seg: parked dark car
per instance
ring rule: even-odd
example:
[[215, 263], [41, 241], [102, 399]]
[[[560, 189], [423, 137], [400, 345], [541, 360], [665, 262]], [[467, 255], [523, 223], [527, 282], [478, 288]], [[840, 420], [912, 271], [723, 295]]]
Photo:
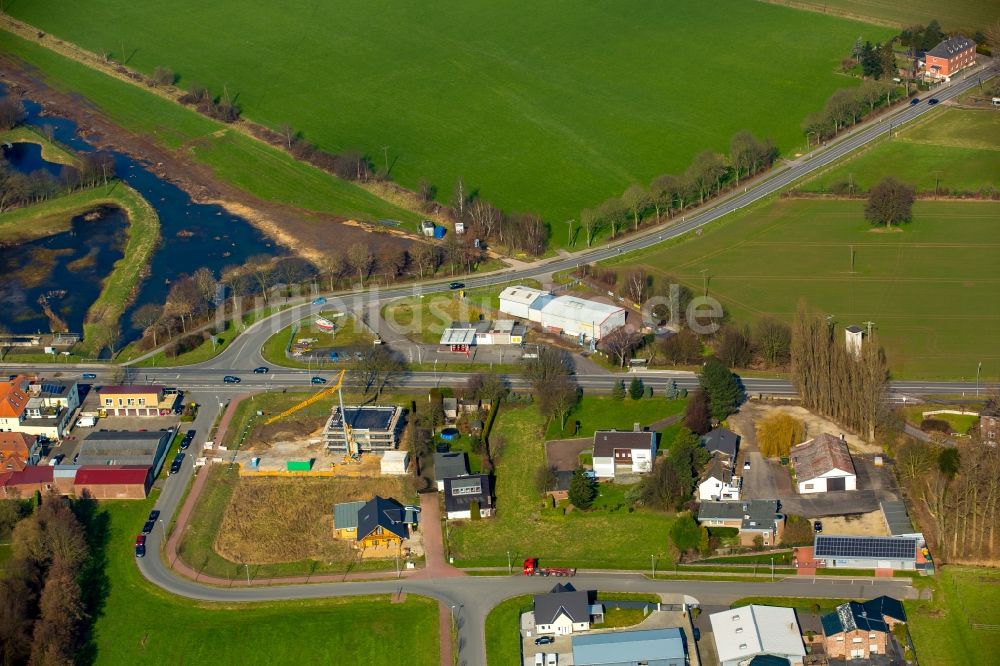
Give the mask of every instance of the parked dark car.
[[190, 429], [186, 431], [185, 435], [187, 439], [193, 439], [196, 433], [196, 429]]
[[823, 532], [823, 526], [821, 521], [817, 520], [818, 521], [814, 521], [813, 526], [814, 532], [818, 534]]
[[94, 373], [82, 373], [81, 377], [84, 379], [96, 379], [97, 375]]
[[542, 636], [535, 639], [535, 645], [546, 645], [554, 643], [554, 638], [550, 636]]
[[181, 441], [179, 445], [179, 449], [182, 451], [188, 449], [191, 443], [191, 440], [185, 437]]
[[917, 104], [921, 101], [920, 99], [915, 97], [910, 100], [910, 105], [913, 106]]
[[311, 383], [315, 385], [318, 384], [325, 384], [328, 382], [327, 381], [324, 377], [315, 376], [311, 378]]
[[231, 383], [235, 384], [241, 382], [241, 379], [239, 377], [231, 375], [225, 375], [223, 381], [226, 383]]
[[149, 519], [144, 525], [142, 529], [142, 534], [146, 535], [152, 532], [155, 526], [155, 521]]
[[150, 521], [155, 521], [159, 518], [160, 514], [159, 510], [154, 509], [150, 513], [148, 517], [149, 522]]
[[269, 368], [266, 366], [262, 366], [255, 368], [253, 371], [254, 374], [266, 374], [269, 372]]
[[935, 105], [939, 103], [939, 100], [935, 98], [931, 98], [928, 102], [929, 105]]
[[141, 534], [137, 536], [135, 547], [135, 555], [138, 559], [145, 556], [145, 552], [146, 534]]

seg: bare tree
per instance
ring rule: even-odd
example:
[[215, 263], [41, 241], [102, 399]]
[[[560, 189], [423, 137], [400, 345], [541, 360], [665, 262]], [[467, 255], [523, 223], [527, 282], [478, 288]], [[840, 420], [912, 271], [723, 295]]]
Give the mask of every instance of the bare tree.
[[374, 257], [366, 243], [356, 242], [347, 249], [346, 257], [348, 262], [358, 274], [362, 287], [364, 286], [364, 280], [369, 274], [374, 265]]
[[914, 188], [889, 176], [879, 181], [869, 192], [868, 202], [865, 208], [865, 216], [872, 225], [883, 225], [887, 228], [912, 220], [912, 208], [915, 198]]
[[650, 186], [650, 199], [655, 211], [657, 224], [660, 222], [662, 210], [665, 210], [669, 218], [675, 202], [677, 200], [680, 189], [679, 179], [675, 176], [670, 174], [664, 174], [653, 179]]
[[703, 204], [714, 188], [718, 186], [726, 170], [721, 158], [710, 150], [699, 153], [685, 174], [696, 188], [701, 203]]
[[133, 326], [143, 331], [152, 333], [154, 347], [158, 346], [157, 335], [157, 327], [163, 314], [164, 307], [153, 303], [148, 303], [136, 309], [133, 313], [131, 319]]
[[600, 216], [593, 209], [586, 208], [581, 211], [581, 224], [585, 230], [587, 245], [588, 247], [592, 246], [595, 234], [599, 226]]
[[352, 374], [362, 388], [364, 395], [372, 400], [377, 400], [383, 390], [397, 380], [404, 370], [403, 364], [390, 352], [383, 346], [379, 346], [364, 352], [352, 370]]
[[601, 204], [598, 215], [610, 226], [612, 234], [612, 239], [616, 238], [617, 233], [625, 217], [626, 210], [621, 200], [615, 197], [611, 197]]
[[766, 317], [757, 322], [755, 329], [755, 340], [758, 352], [766, 364], [772, 367], [786, 364], [790, 359], [791, 336], [791, 330], [788, 325], [772, 318]]
[[427, 243], [418, 242], [413, 247], [411, 254], [412, 259], [419, 269], [420, 276], [422, 279], [428, 270], [431, 274], [436, 269], [440, 261], [440, 251], [438, 247]]
[[638, 348], [642, 340], [642, 336], [636, 332], [630, 330], [625, 326], [621, 326], [602, 338], [600, 343], [603, 348], [618, 358], [620, 367], [624, 367], [626, 360], [631, 358], [632, 353]]
[[248, 258], [244, 265], [245, 270], [256, 280], [259, 289], [266, 305], [269, 301], [268, 291], [272, 285], [272, 258], [266, 255], [255, 255]]
[[624, 287], [628, 297], [635, 303], [641, 306], [645, 301], [648, 296], [648, 291], [650, 284], [650, 278], [643, 269], [636, 269], [631, 271], [627, 274]]
[[634, 224], [634, 230], [638, 230], [640, 217], [650, 204], [650, 195], [648, 191], [639, 184], [633, 184], [626, 189], [621, 198], [622, 203], [627, 207], [633, 218]]

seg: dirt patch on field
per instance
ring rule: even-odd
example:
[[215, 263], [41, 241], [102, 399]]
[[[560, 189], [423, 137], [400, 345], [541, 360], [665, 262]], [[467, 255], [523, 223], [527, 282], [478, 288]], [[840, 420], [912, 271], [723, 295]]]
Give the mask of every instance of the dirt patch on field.
[[215, 544], [215, 550], [223, 557], [239, 563], [264, 564], [301, 561], [311, 559], [327, 563], [348, 562], [357, 558], [357, 553], [349, 542], [336, 540], [333, 535], [333, 505], [342, 502], [369, 500], [374, 495], [393, 498], [405, 503], [415, 496], [412, 485], [408, 478], [393, 477], [373, 479], [325, 478], [321, 479], [281, 478], [241, 479], [225, 512]]
[[866, 443], [856, 436], [846, 431], [835, 423], [813, 413], [799, 405], [773, 404], [750, 401], [742, 406], [738, 415], [727, 420], [730, 428], [748, 442], [755, 442], [755, 427], [757, 422], [775, 412], [782, 412], [802, 421], [806, 429], [806, 439], [812, 438], [822, 433], [827, 433], [836, 436], [844, 435], [850, 451], [875, 454], [882, 452], [880, 447]]
[[9, 54], [0, 54], [0, 76], [12, 91], [20, 92], [42, 105], [46, 113], [71, 119], [77, 124], [80, 134], [99, 148], [117, 150], [143, 162], [155, 174], [177, 185], [199, 203], [215, 203], [246, 219], [276, 242], [314, 262], [334, 249], [342, 249], [357, 241], [365, 243], [376, 253], [387, 247], [408, 248], [414, 241], [401, 235], [371, 232], [367, 226], [356, 223], [346, 225], [347, 218], [314, 212], [262, 200], [231, 184], [216, 178], [211, 168], [192, 160], [181, 152], [167, 149], [145, 136], [135, 134], [115, 124], [81, 96], [51, 88], [35, 68]]
[[881, 511], [877, 511], [868, 513], [828, 517], [822, 517], [823, 535], [858, 536], [889, 536], [889, 532], [885, 523], [884, 517]]

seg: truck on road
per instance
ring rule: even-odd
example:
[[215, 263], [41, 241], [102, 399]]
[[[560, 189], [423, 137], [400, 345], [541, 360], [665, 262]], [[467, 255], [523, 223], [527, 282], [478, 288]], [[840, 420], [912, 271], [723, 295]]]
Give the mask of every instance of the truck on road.
[[524, 561], [522, 571], [523, 575], [554, 576], [562, 577], [569, 576], [576, 576], [577, 568], [557, 567], [550, 567], [544, 568], [539, 566], [539, 562], [538, 558], [529, 558]]

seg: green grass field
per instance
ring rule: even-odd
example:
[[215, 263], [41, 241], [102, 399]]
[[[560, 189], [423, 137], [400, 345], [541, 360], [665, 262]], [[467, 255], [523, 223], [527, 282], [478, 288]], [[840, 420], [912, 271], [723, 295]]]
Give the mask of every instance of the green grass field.
[[737, 0], [618, 3], [606, 0], [584, 6], [571, 1], [439, 4], [325, 2], [253, 3], [174, 1], [168, 8], [119, 0], [66, 3], [55, 0], [12, 3], [7, 11], [51, 34], [118, 59], [126, 52], [128, 64], [148, 73], [161, 64], [173, 68], [183, 85], [196, 81], [221, 94], [224, 85], [234, 92], [248, 117], [276, 128], [285, 122], [326, 149], [363, 149], [381, 167], [387, 153], [392, 176], [410, 188], [426, 177], [447, 200], [457, 179], [509, 211], [538, 211], [556, 226], [555, 240], [565, 239], [563, 221], [636, 182], [646, 183], [661, 172], [682, 170], [703, 149], [725, 150], [733, 133], [745, 128], [774, 139], [783, 149], [801, 145], [800, 121], [821, 106], [833, 90], [857, 82], [834, 72], [859, 35], [876, 43], [891, 33], [883, 28], [766, 4]]
[[1000, 573], [995, 569], [946, 566], [937, 574], [938, 582], [933, 601], [906, 601], [905, 606], [909, 621], [909, 628], [921, 663], [948, 665], [994, 663], [1000, 648], [1000, 631], [972, 627], [973, 623], [997, 625], [996, 608], [1000, 600]]
[[[535, 407], [502, 409], [491, 433], [491, 442], [495, 442], [498, 434], [505, 438], [506, 443], [496, 467], [497, 485], [496, 491], [497, 517], [449, 525], [451, 553], [459, 566], [506, 566], [508, 551], [516, 567], [525, 557], [540, 557], [545, 565], [619, 569], [644, 569], [649, 567], [651, 554], [656, 554], [658, 566], [666, 566], [672, 561], [668, 551], [668, 533], [673, 520], [672, 515], [650, 510], [629, 511], [622, 506], [612, 510], [572, 511], [564, 515], [560, 509], [543, 509], [534, 484], [536, 470], [544, 463], [543, 432], [545, 424]], [[647, 546], [637, 551], [635, 544], [640, 537]]]
[[790, 0], [772, 0], [781, 4], [795, 6], [833, 15], [843, 15], [890, 25], [903, 26], [926, 23], [936, 18], [946, 30], [965, 29], [971, 32], [981, 29], [1000, 18], [1000, 5], [990, 0], [951, 0], [945, 4], [932, 0], [910, 0], [906, 2], [895, 2], [883, 0]]
[[[153, 502], [149, 501], [101, 502], [97, 511], [108, 520], [107, 566], [108, 595], [96, 623], [96, 664], [170, 664], [195, 663], [245, 664], [308, 663], [343, 660], [345, 655], [365, 655], [366, 663], [390, 665], [402, 662], [436, 666], [440, 662], [436, 602], [410, 594], [402, 604], [392, 604], [387, 597], [376, 597], [256, 604], [208, 604], [175, 597], [149, 585], [135, 566], [132, 544]], [[366, 627], [366, 631], [356, 631], [360, 623]]]
[[800, 188], [806, 191], [831, 191], [833, 184], [851, 182], [859, 191], [866, 191], [883, 177], [891, 175], [923, 192], [979, 192], [985, 189], [1000, 190], [1000, 114], [993, 110], [942, 108], [900, 132], [891, 140], [886, 139], [804, 183]]
[[[636, 421], [647, 427], [656, 422], [683, 413], [685, 400], [667, 400], [660, 394], [650, 398], [644, 398], [637, 401], [627, 396], [620, 402], [608, 396], [584, 395], [576, 409], [571, 413], [567, 421], [567, 432], [561, 432], [558, 420], [550, 423], [545, 435], [546, 439], [554, 439], [566, 437], [591, 437], [595, 431], [613, 429], [631, 431]], [[580, 421], [579, 431], [575, 427], [575, 421]], [[626, 377], [626, 390], [630, 384]]]
[[[703, 234], [628, 259], [628, 267], [640, 265], [650, 272], [675, 276], [697, 293], [702, 291], [702, 269], [706, 270], [709, 294], [721, 300], [736, 322], [753, 322], [766, 314], [790, 321], [801, 298], [813, 309], [834, 315], [839, 327], [873, 320], [879, 341], [885, 346], [890, 366], [895, 376], [918, 378], [973, 378], [981, 360], [983, 377], [1000, 375], [1000, 356], [993, 342], [1000, 315], [1000, 300], [994, 298], [1000, 276], [995, 239], [1000, 219], [1000, 202], [916, 202], [913, 221], [897, 233], [875, 233], [863, 218], [864, 201], [827, 201], [784, 199], [765, 203], [705, 228]], [[855, 250], [855, 273], [851, 273], [851, 247]]]
[[313, 211], [369, 220], [389, 218], [410, 222], [419, 221], [420, 216], [391, 204], [361, 188], [304, 163], [169, 100], [160, 97], [140, 87], [126, 83], [8, 33], [0, 30], [0, 50], [14, 54], [41, 70], [44, 79], [56, 89], [80, 93], [116, 123], [129, 130], [150, 135], [167, 148], [178, 150], [213, 169], [216, 174], [261, 199], [283, 203]]

